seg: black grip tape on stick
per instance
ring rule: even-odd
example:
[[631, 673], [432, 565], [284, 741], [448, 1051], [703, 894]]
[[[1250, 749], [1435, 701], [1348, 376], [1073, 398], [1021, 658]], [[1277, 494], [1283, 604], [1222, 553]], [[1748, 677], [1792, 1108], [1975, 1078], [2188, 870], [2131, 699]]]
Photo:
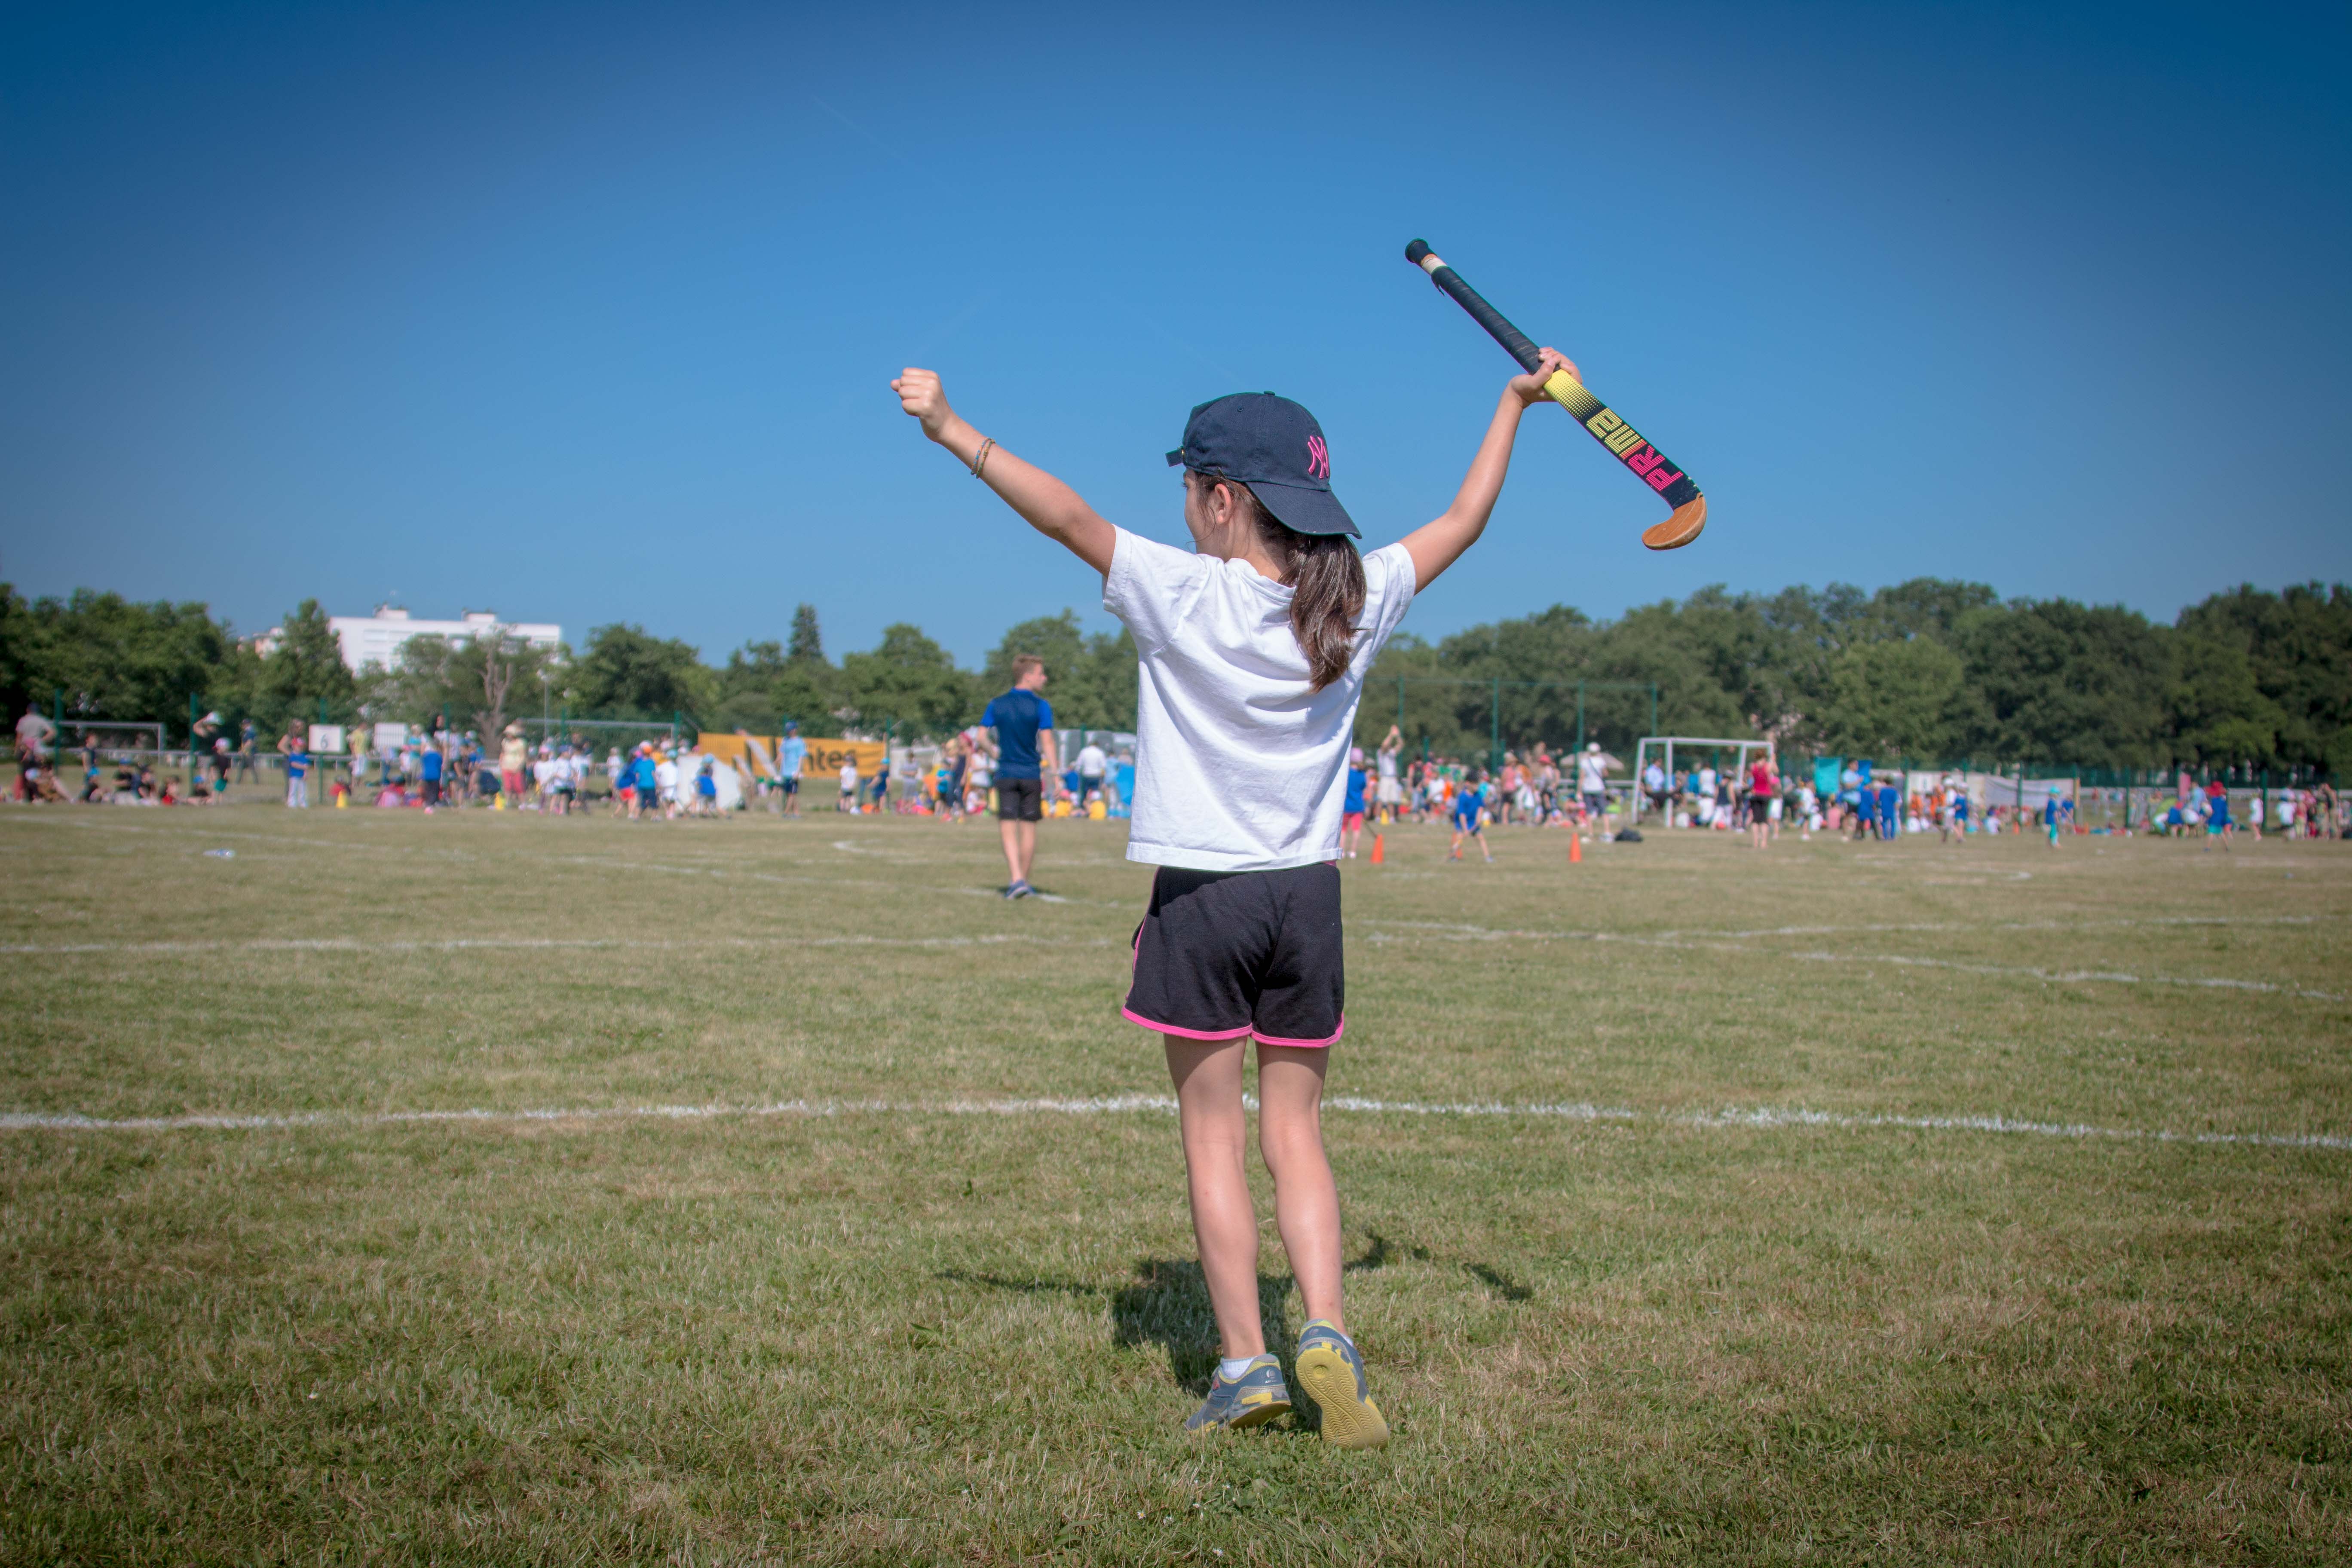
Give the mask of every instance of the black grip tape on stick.
[[[1540, 363], [1540, 353], [1531, 341], [1472, 288], [1450, 267], [1441, 263], [1428, 272], [1434, 285], [1450, 296], [1530, 374], [1537, 370]], [[1408, 258], [1418, 266], [1430, 252], [1423, 242], [1415, 240], [1421, 254], [1415, 257], [1412, 247], [1408, 247]]]

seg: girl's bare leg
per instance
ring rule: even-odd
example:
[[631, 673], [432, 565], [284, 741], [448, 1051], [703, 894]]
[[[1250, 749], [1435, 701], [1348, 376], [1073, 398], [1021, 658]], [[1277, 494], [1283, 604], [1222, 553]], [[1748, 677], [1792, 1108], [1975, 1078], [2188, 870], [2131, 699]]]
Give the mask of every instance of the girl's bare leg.
[[1341, 1231], [1336, 1185], [1320, 1133], [1319, 1109], [1329, 1055], [1328, 1049], [1276, 1047], [1259, 1044], [1260, 1150], [1275, 1179], [1276, 1224], [1304, 1301], [1307, 1321], [1324, 1320], [1345, 1331], [1341, 1302]]
[[1186, 1161], [1190, 1201], [1203, 1273], [1219, 1331], [1222, 1356], [1230, 1359], [1253, 1357], [1265, 1351], [1257, 1286], [1257, 1225], [1244, 1168], [1247, 1134], [1242, 1091], [1246, 1037], [1220, 1041], [1196, 1041], [1171, 1035], [1163, 1037], [1167, 1060], [1179, 1101], [1181, 1139]]

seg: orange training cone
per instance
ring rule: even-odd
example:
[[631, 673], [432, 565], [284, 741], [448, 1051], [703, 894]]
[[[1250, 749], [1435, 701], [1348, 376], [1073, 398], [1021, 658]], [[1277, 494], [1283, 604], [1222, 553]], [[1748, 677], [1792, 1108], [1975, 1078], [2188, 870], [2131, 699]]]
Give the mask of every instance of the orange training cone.
[[1370, 858], [1371, 863], [1376, 865], [1384, 864], [1384, 839], [1382, 835], [1376, 832], [1374, 844]]
[[1582, 835], [1580, 831], [1571, 830], [1570, 862], [1572, 865], [1580, 864]]

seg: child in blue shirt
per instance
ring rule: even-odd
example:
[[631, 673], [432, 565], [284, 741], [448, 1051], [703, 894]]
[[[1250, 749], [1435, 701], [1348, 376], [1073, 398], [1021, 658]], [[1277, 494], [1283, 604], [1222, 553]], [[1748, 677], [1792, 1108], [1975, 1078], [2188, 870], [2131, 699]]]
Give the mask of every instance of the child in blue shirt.
[[1351, 749], [1349, 764], [1347, 770], [1341, 835], [1344, 858], [1356, 858], [1365, 819], [1368, 774], [1360, 748]]
[[1461, 849], [1465, 837], [1476, 841], [1487, 864], [1492, 864], [1493, 857], [1483, 833], [1486, 800], [1486, 785], [1484, 774], [1476, 776], [1456, 794], [1453, 807], [1454, 832], [1449, 858], [1462, 859]]

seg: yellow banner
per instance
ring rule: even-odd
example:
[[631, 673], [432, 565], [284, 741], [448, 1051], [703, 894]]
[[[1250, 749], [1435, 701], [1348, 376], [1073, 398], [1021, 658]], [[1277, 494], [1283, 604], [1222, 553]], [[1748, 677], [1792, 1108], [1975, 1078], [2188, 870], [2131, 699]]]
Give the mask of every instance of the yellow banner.
[[[806, 749], [802, 770], [803, 778], [836, 777], [845, 760], [855, 760], [861, 781], [870, 781], [887, 766], [887, 742], [803, 737]], [[701, 732], [697, 744], [704, 752], [728, 762], [752, 777], [772, 777], [782, 737]]]

